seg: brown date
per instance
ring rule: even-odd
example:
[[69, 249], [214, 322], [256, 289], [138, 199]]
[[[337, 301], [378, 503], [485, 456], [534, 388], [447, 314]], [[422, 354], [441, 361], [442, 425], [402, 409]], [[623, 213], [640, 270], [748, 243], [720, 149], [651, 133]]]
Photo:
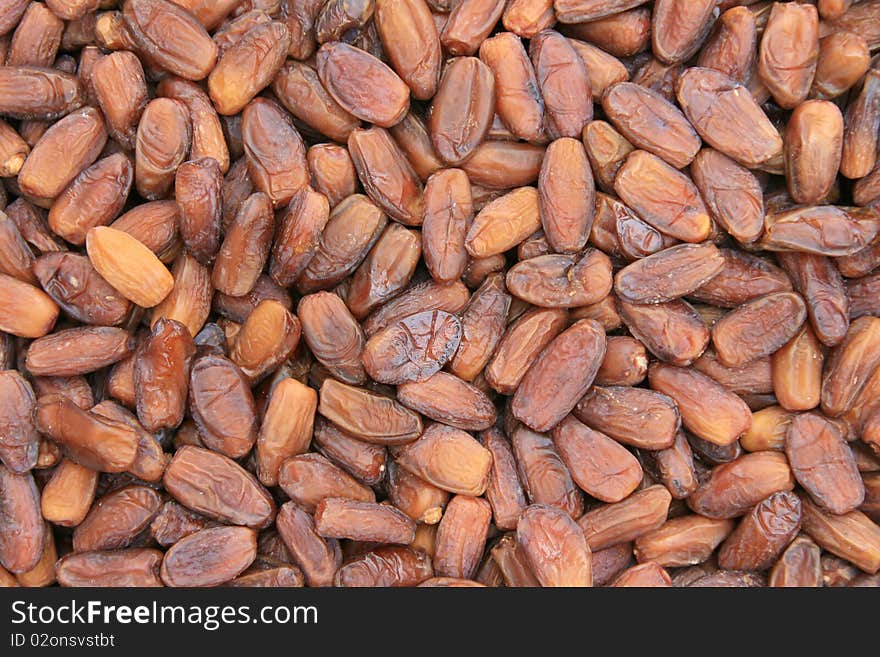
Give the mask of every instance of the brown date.
[[590, 549], [587, 545], [583, 533], [574, 521], [565, 513], [556, 508], [542, 505], [533, 505], [524, 510], [517, 527], [517, 540], [540, 585], [544, 587], [592, 587], [592, 562]]
[[270, 495], [249, 472], [230, 459], [218, 453], [196, 446], [185, 446], [177, 450], [166, 470], [163, 479], [164, 488], [182, 505], [203, 515], [224, 522], [262, 529], [270, 523], [275, 513], [275, 505]]

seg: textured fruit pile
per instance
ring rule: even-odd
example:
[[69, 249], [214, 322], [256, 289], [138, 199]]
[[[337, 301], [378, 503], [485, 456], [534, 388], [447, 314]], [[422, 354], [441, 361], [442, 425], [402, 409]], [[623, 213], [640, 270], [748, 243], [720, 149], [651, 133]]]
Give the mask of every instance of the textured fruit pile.
[[878, 586], [880, 577], [880, 65], [880, 1], [562, 0], [2, 0], [0, 21], [0, 585], [44, 586]]

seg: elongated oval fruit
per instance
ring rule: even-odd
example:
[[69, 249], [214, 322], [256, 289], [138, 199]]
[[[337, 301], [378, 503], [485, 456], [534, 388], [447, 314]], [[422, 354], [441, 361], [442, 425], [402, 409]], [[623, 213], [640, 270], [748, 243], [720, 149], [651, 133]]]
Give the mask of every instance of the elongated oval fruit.
[[442, 424], [430, 424], [419, 439], [398, 449], [395, 458], [400, 466], [440, 488], [456, 494], [471, 495], [482, 495], [488, 485], [492, 458], [491, 453], [465, 432]]
[[602, 98], [602, 105], [610, 120], [623, 136], [635, 146], [657, 155], [679, 170], [690, 163], [700, 148], [700, 139], [681, 111], [656, 91], [631, 82], [622, 82], [609, 88]]
[[645, 151], [636, 151], [630, 154], [618, 173], [614, 186], [621, 199], [637, 212], [642, 219], [667, 235], [688, 242], [701, 242], [709, 236], [711, 228], [711, 219], [695, 185], [685, 176], [659, 158]]
[[192, 510], [222, 522], [257, 528], [266, 527], [274, 519], [275, 505], [269, 493], [257, 482], [256, 478], [232, 460], [220, 454], [200, 447], [184, 446], [176, 452], [164, 474], [163, 483], [167, 491], [181, 504]]
[[263, 88], [269, 84], [283, 64], [290, 42], [290, 34], [283, 22], [271, 21], [255, 27], [249, 31], [237, 42], [223, 53], [216, 66], [210, 71], [208, 79], [208, 92], [219, 114], [230, 115], [240, 112]]
[[355, 117], [385, 128], [393, 126], [401, 120], [409, 109], [409, 88], [392, 69], [369, 53], [346, 43], [336, 41], [323, 44], [317, 55], [318, 74], [325, 88], [338, 104]]
[[734, 367], [743, 365], [758, 358], [771, 355], [798, 333], [806, 318], [806, 306], [801, 296], [793, 292], [778, 292], [749, 302], [733, 310], [716, 322], [712, 329], [712, 340], [722, 364]]
[[213, 69], [217, 56], [217, 48], [205, 29], [192, 15], [176, 4], [165, 0], [128, 0], [123, 7], [123, 14], [129, 34], [148, 57], [160, 66], [184, 79], [197, 80], [205, 78]]
[[454, 354], [461, 339], [461, 322], [454, 316], [441, 311], [430, 311], [409, 316], [373, 335], [364, 347], [362, 358], [367, 373], [376, 381], [393, 385], [426, 379], [441, 369]]
[[143, 244], [123, 231], [108, 227], [96, 227], [89, 230], [86, 237], [86, 247], [90, 261], [101, 276], [126, 298], [139, 306], [146, 308], [156, 306], [170, 293], [174, 285], [174, 278], [159, 258]]
[[705, 284], [721, 271], [724, 265], [724, 258], [712, 242], [702, 244], [687, 244], [675, 246], [634, 262], [623, 269], [615, 277], [615, 290], [618, 295], [633, 303], [653, 303], [669, 301], [689, 294]]
[[707, 68], [694, 67], [685, 70], [679, 78], [676, 88], [676, 96], [685, 115], [703, 139], [710, 145], [748, 168], [757, 167], [781, 154], [783, 146], [782, 138], [759, 105], [743, 85], [719, 71]]
[[359, 439], [380, 444], [402, 444], [414, 441], [422, 433], [422, 423], [420, 417], [393, 399], [364, 389], [347, 385], [328, 378], [321, 386], [320, 393], [319, 413], [347, 432]]
[[582, 531], [568, 515], [559, 509], [542, 505], [533, 505], [524, 510], [517, 527], [517, 540], [540, 584], [545, 587], [592, 587], [592, 556]]
[[818, 413], [812, 412], [795, 416], [789, 425], [785, 439], [785, 452], [796, 479], [807, 491], [815, 503], [824, 509], [837, 515], [848, 513], [863, 503], [865, 495], [865, 489], [853, 456], [835, 425]]
[[[455, 59], [447, 66], [432, 104], [428, 127], [436, 151], [442, 160], [452, 167], [466, 160], [485, 138], [494, 116], [494, 78], [490, 69], [479, 59], [471, 57]], [[461, 103], [462, 94], [469, 100]]]
[[601, 326], [594, 320], [581, 320], [555, 338], [544, 350], [522, 380], [513, 398], [511, 408], [515, 417], [537, 431], [545, 431], [553, 427], [567, 415], [586, 392], [592, 382], [605, 355], [605, 334]]

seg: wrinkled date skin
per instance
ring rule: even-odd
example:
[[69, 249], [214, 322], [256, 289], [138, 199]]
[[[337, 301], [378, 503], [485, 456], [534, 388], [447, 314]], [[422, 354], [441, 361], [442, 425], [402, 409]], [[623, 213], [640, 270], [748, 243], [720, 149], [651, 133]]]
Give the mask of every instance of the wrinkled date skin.
[[174, 3], [163, 0], [130, 0], [123, 5], [123, 14], [128, 32], [138, 47], [153, 62], [180, 77], [190, 80], [199, 80], [205, 78], [214, 66], [217, 56], [217, 48], [205, 30], [195, 17]]
[[181, 539], [170, 548], [163, 559], [160, 573], [163, 582], [168, 586], [180, 586], [191, 587], [216, 586], [235, 578], [253, 562], [257, 553], [257, 536], [255, 531], [249, 528], [228, 526], [204, 529]]
[[38, 430], [60, 444], [68, 457], [86, 467], [103, 472], [123, 472], [132, 467], [137, 453], [138, 435], [134, 429], [121, 422], [104, 418], [96, 414], [82, 409], [73, 402], [59, 395], [50, 395], [39, 399], [34, 413], [35, 423]]
[[720, 272], [724, 264], [723, 256], [713, 243], [706, 243], [698, 245], [685, 244], [669, 248], [630, 264], [615, 276], [615, 290], [618, 295], [630, 302], [639, 304], [665, 302], [687, 295], [704, 285]]
[[385, 384], [396, 385], [413, 381], [422, 381], [440, 370], [452, 356], [460, 343], [462, 331], [461, 322], [454, 316], [441, 311], [433, 311], [409, 316], [373, 335], [364, 347], [362, 358], [366, 372], [375, 380]]
[[688, 505], [701, 515], [711, 518], [729, 518], [741, 516], [756, 503], [770, 494], [781, 491], [791, 491], [794, 487], [794, 477], [785, 456], [777, 452], [767, 451], [746, 454], [731, 462], [714, 467], [708, 479], [688, 498]]
[[647, 222], [662, 232], [674, 238], [689, 242], [701, 242], [710, 235], [711, 219], [695, 185], [684, 175], [656, 156], [644, 151], [637, 150], [629, 155], [617, 175], [614, 186], [619, 196]]
[[680, 77], [676, 87], [677, 98], [685, 115], [705, 142], [748, 168], [757, 167], [781, 153], [783, 146], [782, 139], [759, 105], [742, 85], [722, 72], [707, 68], [694, 67], [686, 70]]
[[726, 366], [734, 367], [741, 366], [758, 358], [772, 354], [796, 335], [806, 318], [806, 306], [803, 300], [798, 294], [791, 292], [779, 292], [751, 301], [730, 312], [712, 326], [712, 341], [721, 363]]
[[[676, 404], [670, 397], [650, 390], [624, 386], [600, 386], [596, 385], [579, 401], [573, 411], [576, 417], [589, 426], [610, 436], [619, 442], [640, 448], [654, 450], [667, 448], [671, 446], [681, 421]], [[634, 422], [633, 413], [639, 420]]]
[[598, 431], [594, 431], [571, 416], [568, 416], [554, 428], [551, 434], [557, 449], [579, 487], [593, 497], [605, 502], [616, 502], [622, 500], [638, 486], [642, 478], [642, 469], [635, 457], [621, 445]]
[[34, 390], [24, 377], [12, 370], [0, 371], [0, 414], [0, 460], [12, 473], [25, 473], [32, 469], [37, 463], [39, 444], [39, 437], [32, 416], [36, 401]]
[[409, 87], [388, 66], [365, 51], [342, 42], [329, 42], [322, 46], [317, 55], [318, 73], [322, 83], [328, 92], [339, 105], [355, 117], [384, 128], [391, 127], [400, 121], [409, 109]]
[[522, 261], [513, 266], [507, 273], [507, 287], [513, 295], [537, 306], [548, 308], [568, 308], [580, 306], [587, 306], [600, 301], [611, 291], [612, 283], [611, 260], [599, 250], [587, 248], [582, 255], [549, 254]]
[[86, 552], [96, 550], [107, 550], [128, 547], [139, 533], [148, 527], [160, 508], [161, 500], [159, 493], [152, 489], [142, 486], [132, 485], [108, 494], [97, 500], [88, 515], [74, 530], [73, 541], [74, 552]]
[[[428, 127], [434, 147], [442, 160], [450, 166], [455, 166], [466, 160], [485, 137], [491, 124], [494, 111], [494, 80], [491, 69], [478, 59], [472, 57], [456, 58], [447, 66], [431, 107]], [[461, 103], [461, 94], [465, 94], [469, 99], [467, 103]]]
[[574, 521], [565, 513], [555, 508], [541, 505], [529, 506], [523, 513], [517, 527], [517, 539], [540, 585], [546, 587], [592, 587], [592, 555], [586, 543], [583, 533]]
[[195, 350], [195, 346], [187, 328], [177, 321], [162, 318], [154, 325], [152, 333], [140, 346], [135, 357], [134, 382], [138, 397], [137, 410], [139, 419], [148, 431], [155, 432], [161, 429], [173, 429], [182, 422], [186, 408], [189, 372]]
[[100, 552], [87, 552], [67, 555], [56, 564], [56, 572], [59, 584], [66, 587], [159, 587], [164, 585], [158, 576], [163, 554], [160, 550], [144, 548], [131, 548], [123, 550]]
[[824, 509], [838, 516], [853, 510], [862, 504], [865, 496], [865, 489], [853, 456], [834, 424], [817, 413], [806, 413], [795, 417], [791, 422], [786, 433], [785, 452], [796, 479], [807, 491], [815, 502]]
[[880, 0], [43, 0], [0, 1], [0, 586], [139, 587], [873, 587], [880, 577]]
[[778, 492], [756, 505], [740, 523], [722, 545], [719, 552], [719, 566], [724, 569], [750, 571], [764, 570], [773, 565], [782, 549], [794, 538], [800, 528], [801, 516], [801, 506], [799, 498], [792, 492]]
[[576, 486], [552, 439], [547, 435], [534, 432], [523, 426], [519, 426], [512, 433], [511, 442], [519, 473], [527, 499], [532, 504], [548, 505], [562, 510], [573, 518], [580, 518], [584, 509], [583, 498]]
[[275, 511], [275, 505], [268, 493], [251, 474], [233, 461], [222, 455], [200, 447], [186, 446], [178, 450], [166, 469], [163, 480], [164, 487], [176, 500], [189, 509], [218, 520], [258, 528], [265, 527], [270, 523]]
[[431, 424], [419, 439], [401, 448], [396, 452], [395, 459], [402, 467], [440, 488], [456, 494], [465, 495], [480, 495], [486, 490], [492, 459], [491, 453], [464, 431], [439, 424]]
[[672, 398], [676, 403], [685, 427], [700, 438], [721, 446], [731, 444], [750, 428], [752, 415], [747, 405], [739, 397], [725, 389], [711, 378], [693, 369], [655, 363], [649, 369], [649, 383], [653, 389]]
[[192, 364], [189, 380], [189, 402], [203, 442], [210, 447], [232, 458], [241, 457], [249, 451], [256, 440], [257, 430], [254, 400], [245, 376], [235, 364], [222, 356], [208, 354], [199, 357]]
[[634, 493], [621, 502], [602, 505], [587, 512], [578, 520], [578, 524], [583, 531], [589, 548], [594, 552], [629, 542], [648, 532], [658, 528], [665, 522], [672, 497], [664, 486], [654, 485]]
[[680, 110], [655, 91], [631, 82], [622, 82], [609, 88], [602, 98], [603, 108], [610, 120], [625, 138], [635, 146], [657, 155], [676, 168], [684, 168], [693, 160], [700, 147], [700, 138]]
[[419, 416], [389, 397], [360, 388], [344, 384], [328, 378], [321, 387], [318, 411], [325, 417], [345, 431], [362, 440], [384, 445], [402, 444], [412, 442], [422, 433], [422, 422]]
[[539, 356], [532, 368], [522, 380], [513, 398], [511, 408], [515, 417], [537, 431], [545, 431], [553, 427], [569, 413], [590, 386], [605, 355], [605, 337], [601, 326], [593, 320], [582, 320], [563, 332], [552, 341]]
[[31, 473], [15, 473], [0, 464], [0, 524], [0, 565], [12, 573], [22, 573], [30, 571], [40, 560], [46, 535], [46, 526], [42, 518], [40, 510], [39, 493]]

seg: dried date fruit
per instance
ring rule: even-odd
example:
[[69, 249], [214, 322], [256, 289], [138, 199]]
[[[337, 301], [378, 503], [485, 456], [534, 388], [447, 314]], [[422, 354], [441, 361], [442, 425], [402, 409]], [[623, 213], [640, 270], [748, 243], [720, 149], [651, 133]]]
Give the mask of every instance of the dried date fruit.
[[536, 433], [521, 425], [512, 432], [511, 441], [519, 475], [528, 501], [532, 504], [548, 505], [562, 510], [573, 518], [579, 518], [583, 513], [584, 507], [583, 498], [551, 438], [545, 434]]
[[404, 444], [414, 441], [422, 432], [422, 423], [419, 416], [389, 397], [331, 379], [326, 379], [320, 389], [320, 400], [318, 410], [323, 416], [356, 438], [382, 445]]
[[794, 488], [794, 476], [784, 455], [773, 451], [745, 454], [733, 461], [714, 467], [709, 476], [687, 500], [688, 506], [699, 514], [711, 518], [731, 518], [741, 516], [761, 500], [775, 492], [790, 491]]
[[274, 209], [285, 205], [308, 183], [308, 172], [305, 147], [298, 132], [284, 111], [277, 104], [265, 99], [259, 98], [248, 103], [242, 114], [241, 133], [243, 146], [251, 179], [255, 188], [268, 196]]
[[163, 554], [160, 550], [145, 548], [131, 548], [123, 550], [117, 550], [102, 552], [88, 552], [66, 555], [56, 565], [56, 572], [59, 585], [67, 587], [159, 587], [164, 585], [158, 576]]
[[632, 304], [618, 298], [617, 306], [620, 316], [632, 335], [645, 344], [646, 348], [663, 361], [682, 366], [690, 364], [704, 352], [709, 343], [710, 337], [709, 329], [697, 311], [689, 304], [682, 300], [653, 304]]
[[586, 243], [592, 227], [595, 201], [595, 185], [584, 148], [577, 139], [562, 138], [554, 141], [547, 148], [541, 170], [538, 185], [541, 222], [548, 243], [557, 253], [573, 253], [582, 250]]
[[264, 88], [269, 85], [283, 64], [291, 41], [291, 36], [285, 24], [277, 21], [271, 21], [255, 27], [246, 33], [243, 37], [224, 52], [210, 72], [208, 79], [208, 91], [218, 113], [222, 115], [233, 115], [239, 112]]
[[460, 343], [462, 332], [461, 322], [453, 315], [439, 310], [411, 315], [375, 333], [364, 346], [361, 357], [367, 374], [374, 380], [384, 384], [397, 385], [409, 382], [423, 381], [439, 371], [454, 354]]
[[86, 237], [86, 247], [90, 262], [100, 275], [123, 296], [139, 306], [146, 308], [155, 306], [168, 296], [174, 286], [174, 280], [172, 275], [152, 251], [134, 237], [116, 228], [98, 226], [89, 230]]
[[272, 212], [272, 201], [267, 195], [259, 192], [249, 195], [241, 206], [231, 225], [227, 229], [212, 271], [212, 281], [216, 290], [231, 296], [242, 296], [253, 290], [269, 255], [274, 227], [274, 216]]
[[230, 358], [250, 381], [256, 382], [277, 368], [293, 354], [299, 343], [301, 328], [300, 322], [281, 302], [268, 299], [259, 302], [256, 308], [251, 312], [235, 337], [230, 353]]
[[200, 447], [185, 446], [177, 450], [166, 470], [163, 479], [164, 488], [182, 505], [203, 515], [223, 522], [257, 528], [262, 528], [270, 524], [275, 512], [275, 505], [269, 493], [257, 482], [256, 478], [232, 460], [220, 454]]
[[672, 398], [677, 405], [684, 427], [699, 437], [718, 445], [728, 445], [735, 441], [750, 428], [751, 420], [751, 412], [744, 402], [734, 394], [725, 389], [708, 376], [693, 369], [656, 363], [650, 366], [648, 375], [651, 388]]
[[163, 559], [160, 573], [162, 580], [167, 586], [188, 587], [218, 586], [236, 577], [254, 562], [257, 552], [257, 536], [254, 530], [244, 527], [215, 527], [201, 530], [181, 539], [170, 548]]
[[586, 124], [593, 119], [592, 94], [590, 80], [584, 62], [565, 37], [553, 30], [544, 30], [530, 40], [529, 53], [535, 72], [538, 84], [544, 103], [544, 127], [547, 134], [552, 140], [564, 137], [578, 138]]
[[[762, 188], [755, 175], [746, 168], [718, 150], [705, 148], [696, 155], [691, 165], [691, 174], [695, 183], [707, 205], [713, 219], [733, 237], [744, 244], [752, 243], [760, 237], [764, 226], [764, 202]], [[745, 256], [749, 255], [730, 252]]]
[[822, 573], [820, 561], [820, 551], [817, 545], [805, 535], [801, 534], [795, 538], [778, 559], [771, 570], [767, 585], [774, 587], [817, 587], [822, 585]]
[[373, 549], [349, 560], [338, 569], [333, 580], [333, 585], [340, 587], [394, 587], [415, 586], [434, 576], [430, 557], [423, 552], [400, 546], [389, 546]]
[[15, 473], [0, 464], [0, 531], [0, 564], [7, 570], [16, 574], [28, 572], [38, 564], [41, 558], [46, 537], [46, 525], [42, 518], [40, 508], [40, 496], [31, 473]]
[[145, 486], [131, 485], [112, 492], [98, 499], [85, 518], [75, 529], [73, 535], [73, 552], [84, 552], [125, 548], [130, 546], [140, 532], [149, 526], [161, 506], [161, 498], [158, 492]]
[[781, 154], [783, 145], [782, 139], [759, 105], [741, 84], [720, 71], [708, 68], [695, 67], [684, 70], [676, 86], [676, 95], [683, 112], [704, 141], [714, 148], [748, 168], [757, 167]]
[[335, 41], [323, 44], [317, 55], [317, 68], [320, 79], [325, 89], [342, 108], [357, 118], [384, 128], [391, 127], [400, 121], [409, 109], [409, 87], [392, 69], [366, 51], [343, 42]]
[[82, 327], [59, 331], [36, 340], [28, 347], [25, 366], [33, 376], [72, 376], [89, 373], [121, 360], [133, 351], [134, 343], [131, 334], [123, 329], [112, 327]]
[[312, 514], [308, 513], [292, 502], [288, 502], [279, 509], [276, 524], [278, 531], [293, 560], [301, 569], [307, 584], [314, 587], [331, 586], [334, 580], [334, 575], [341, 564], [342, 557], [338, 542], [334, 539], [325, 539], [317, 534]]
[[0, 72], [0, 114], [8, 117], [20, 119], [52, 120], [62, 117], [79, 108], [85, 103], [84, 95], [76, 76], [57, 70], [23, 66], [13, 67], [2, 66]]
[[607, 255], [596, 249], [588, 248], [581, 254], [548, 254], [519, 262], [508, 270], [506, 281], [509, 291], [515, 296], [534, 305], [546, 308], [567, 308], [592, 305], [607, 297], [612, 287], [612, 265]]
[[329, 498], [342, 498], [367, 502], [375, 502], [374, 492], [362, 484], [319, 454], [303, 454], [286, 459], [281, 465], [278, 476], [278, 484], [290, 497], [296, 503], [308, 511], [313, 512], [320, 501]]
[[453, 493], [463, 495], [481, 495], [487, 488], [492, 458], [491, 453], [464, 431], [441, 424], [430, 424], [417, 440], [397, 449], [395, 453], [395, 460], [402, 467], [435, 486]]
[[688, 178], [656, 156], [644, 151], [637, 150], [630, 154], [619, 171], [614, 183], [614, 187], [619, 196], [648, 223], [671, 237], [690, 242], [701, 242], [709, 236], [711, 228], [711, 219], [695, 185]]
[[873, 574], [880, 570], [880, 528], [864, 514], [857, 510], [839, 516], [825, 512], [808, 499], [802, 497], [804, 531], [822, 548], [853, 564], [864, 571]]
[[515, 34], [507, 32], [498, 34], [481, 43], [479, 52], [480, 60], [491, 69], [495, 83], [495, 112], [506, 127], [517, 137], [531, 141], [539, 141], [543, 136], [544, 106], [534, 69], [521, 40]]
[[[21, 191], [37, 199], [51, 200], [58, 196], [79, 173], [97, 159], [108, 139], [103, 117], [96, 108], [87, 107], [71, 113], [49, 127], [32, 148], [20, 170], [16, 180]], [[2, 89], [2, 78], [0, 78], [0, 89]]]
[[39, 431], [60, 444], [67, 456], [81, 465], [102, 472], [124, 472], [133, 466], [137, 453], [139, 437], [135, 429], [122, 422], [102, 417], [97, 414], [83, 410], [72, 401], [59, 395], [51, 395], [39, 399], [34, 413], [35, 425]]
[[819, 28], [818, 13], [814, 7], [795, 3], [776, 3], [772, 8], [760, 43], [757, 72], [762, 82], [768, 88], [777, 104], [786, 109], [794, 107], [807, 97], [816, 71], [819, 49]]
[[602, 106], [609, 119], [623, 136], [636, 147], [657, 155], [678, 169], [687, 167], [700, 149], [700, 139], [681, 111], [655, 91], [631, 82], [621, 82], [607, 89], [602, 99]]
[[123, 7], [123, 14], [128, 33], [139, 49], [150, 61], [176, 75], [189, 80], [200, 80], [206, 77], [214, 67], [217, 56], [217, 48], [205, 29], [194, 16], [176, 4], [165, 0], [128, 0]]
[[[450, 496], [448, 492], [431, 484], [398, 465], [393, 461], [388, 464], [386, 485], [388, 496], [388, 500], [412, 519], [419, 523], [430, 526], [436, 525], [443, 516], [444, 510]], [[415, 531], [419, 531], [420, 524]]]
[[743, 365], [760, 357], [771, 355], [796, 335], [806, 319], [806, 305], [800, 295], [792, 292], [780, 292], [761, 297], [730, 311], [712, 326], [712, 341], [720, 360], [723, 365], [734, 367]]
[[178, 321], [161, 318], [153, 325], [151, 334], [139, 345], [135, 358], [134, 373], [134, 385], [137, 392], [137, 407], [138, 417], [145, 429], [151, 432], [176, 428], [183, 420], [186, 409], [191, 362], [196, 350], [188, 329]]
[[455, 4], [440, 35], [441, 43], [445, 49], [453, 55], [470, 55], [477, 51], [480, 44], [489, 35], [501, 16], [504, 9], [505, 3], [499, 0], [468, 0]]
[[605, 355], [605, 342], [604, 331], [595, 320], [581, 320], [554, 338], [541, 353], [530, 370], [525, 374], [514, 395], [511, 408], [515, 417], [537, 431], [546, 431], [554, 426], [571, 411], [590, 386]]
[[542, 505], [533, 505], [524, 510], [517, 527], [517, 540], [540, 585], [544, 587], [592, 587], [592, 563], [590, 550], [580, 529], [568, 515], [556, 508]]
[[834, 424], [819, 414], [813, 412], [796, 415], [789, 424], [785, 440], [785, 452], [796, 480], [808, 493], [813, 501], [822, 508], [836, 515], [842, 515], [855, 509], [862, 504], [865, 496], [865, 489], [852, 453]]
[[634, 541], [634, 552], [638, 563], [654, 562], [663, 567], [678, 567], [698, 564], [704, 562], [721, 542], [730, 534], [735, 524], [730, 520], [718, 520], [692, 514], [671, 519], [658, 528], [643, 534]]
[[720, 251], [711, 243], [698, 244], [685, 244], [671, 247], [632, 263], [617, 273], [615, 277], [615, 290], [618, 296], [630, 302], [639, 304], [665, 302], [687, 295], [704, 285], [724, 268], [725, 261]]
[[668, 396], [650, 390], [625, 386], [601, 386], [595, 385], [578, 402], [572, 413], [582, 422], [622, 443], [643, 449], [664, 449], [671, 446], [681, 421], [675, 402]]
[[632, 493], [642, 480], [642, 469], [635, 457], [621, 445], [600, 432], [591, 429], [570, 415], [552, 429], [551, 434], [555, 445], [562, 459], [566, 464], [575, 483], [588, 494], [597, 499], [606, 502], [618, 502]]

